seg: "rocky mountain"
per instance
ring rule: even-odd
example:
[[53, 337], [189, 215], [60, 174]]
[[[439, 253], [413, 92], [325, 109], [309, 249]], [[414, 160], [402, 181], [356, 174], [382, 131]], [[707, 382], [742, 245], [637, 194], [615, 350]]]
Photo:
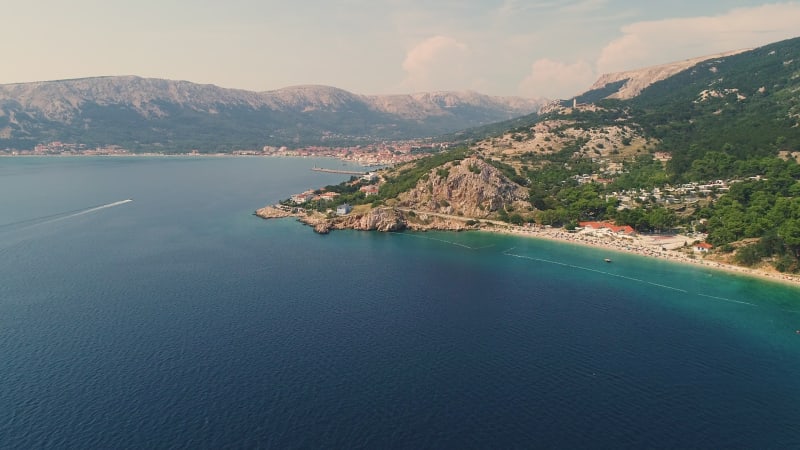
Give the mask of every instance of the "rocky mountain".
[[264, 145], [331, 144], [386, 139], [402, 139], [434, 136], [482, 124], [500, 121], [536, 111], [543, 103], [542, 99], [492, 97], [472, 92], [444, 92], [381, 96], [359, 95], [328, 86], [298, 86], [264, 92], [255, 92], [177, 81], [124, 76], [0, 85], [0, 147], [29, 148], [40, 142], [57, 140], [95, 145], [117, 144], [137, 149], [163, 148], [178, 151], [193, 148], [212, 151], [240, 148], [259, 148]]
[[527, 189], [510, 180], [497, 168], [478, 156], [456, 153], [445, 157], [446, 163], [435, 157], [428, 158], [434, 162], [413, 163], [379, 171], [384, 182], [406, 185], [411, 187], [394, 198], [388, 198], [385, 205], [363, 203], [368, 199], [358, 194], [346, 194], [342, 197], [359, 204], [346, 215], [334, 215], [328, 203], [310, 204], [300, 208], [287, 205], [269, 206], [256, 210], [255, 214], [266, 219], [294, 216], [317, 232], [324, 234], [337, 229], [373, 230], [379, 231], [420, 230], [462, 230], [479, 228], [477, 218], [493, 224], [495, 218], [506, 218], [510, 211], [516, 211], [521, 221], [523, 215], [529, 216], [532, 210]]
[[610, 93], [602, 98], [626, 100], [636, 96], [649, 86], [659, 81], [663, 80], [706, 61], [720, 59], [750, 50], [751, 49], [742, 49], [718, 54], [700, 57], [639, 69], [628, 71], [605, 74], [599, 77], [589, 90], [576, 98], [585, 100], [586, 96], [593, 92], [601, 91], [613, 86]]
[[462, 160], [451, 161], [431, 170], [420, 178], [413, 188], [399, 195], [397, 205], [411, 209], [474, 218], [485, 218], [492, 217], [500, 211], [506, 209], [529, 208], [528, 193], [526, 189], [510, 180], [499, 170], [481, 158], [473, 156]]

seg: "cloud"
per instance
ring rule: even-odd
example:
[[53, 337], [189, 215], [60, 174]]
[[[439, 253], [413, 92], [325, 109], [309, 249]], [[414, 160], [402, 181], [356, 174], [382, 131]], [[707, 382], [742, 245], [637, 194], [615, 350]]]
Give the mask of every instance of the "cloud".
[[402, 83], [403, 88], [417, 91], [462, 89], [468, 87], [471, 83], [466, 69], [470, 52], [469, 46], [449, 36], [436, 35], [421, 42], [408, 51], [402, 65], [406, 75]]
[[748, 8], [738, 8], [720, 15], [638, 22], [621, 27], [622, 36], [612, 41], [602, 49], [597, 60], [597, 68], [599, 73], [613, 72], [634, 69], [733, 50], [758, 46], [797, 36], [800, 31], [797, 25], [800, 21], [800, 3], [796, 2], [770, 4]]
[[595, 80], [596, 74], [592, 65], [585, 61], [579, 61], [571, 64], [544, 58], [536, 61], [532, 64], [530, 72], [519, 85], [519, 93], [526, 96], [543, 96], [549, 98], [569, 98], [587, 90]]

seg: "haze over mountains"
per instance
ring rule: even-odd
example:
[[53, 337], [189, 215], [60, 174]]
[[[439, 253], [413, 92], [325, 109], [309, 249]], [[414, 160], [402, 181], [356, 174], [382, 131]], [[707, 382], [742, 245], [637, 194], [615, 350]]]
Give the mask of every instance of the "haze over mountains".
[[0, 146], [25, 148], [49, 140], [76, 141], [92, 145], [115, 144], [139, 149], [152, 147], [178, 151], [196, 148], [212, 151], [242, 148], [259, 148], [264, 145], [338, 144], [381, 139], [404, 139], [434, 136], [482, 124], [496, 122], [536, 111], [546, 100], [488, 96], [472, 92], [438, 92], [380, 96], [359, 95], [328, 86], [297, 86], [266, 92], [254, 92], [179, 81], [122, 76], [0, 85]]
[[[753, 50], [739, 50], [602, 76], [588, 90], [572, 99], [551, 102], [541, 98], [494, 97], [472, 92], [437, 92], [402, 95], [361, 95], [328, 86], [295, 86], [273, 91], [255, 92], [177, 81], [130, 76], [90, 78], [0, 85], [0, 148], [30, 149], [38, 144], [53, 141], [80, 143], [90, 146], [119, 145], [134, 151], [184, 152], [194, 149], [206, 152], [258, 149], [266, 145], [297, 147], [308, 145], [340, 146], [383, 141], [445, 136], [451, 140], [477, 140], [496, 133], [529, 126], [548, 114], [576, 103], [589, 105], [604, 101], [623, 101], [627, 112], [616, 120], [625, 120], [631, 130], [649, 128], [649, 138], [664, 140], [662, 135], [678, 115], [700, 114], [712, 104], [717, 106], [699, 122], [693, 118], [681, 133], [670, 133], [666, 140], [689, 144], [677, 134], [701, 141], [708, 130], [699, 123], [715, 124], [711, 130], [729, 128], [733, 109], [740, 112], [755, 106], [764, 109], [789, 108], [782, 116], [797, 114], [789, 87], [794, 86], [793, 55], [798, 41], [794, 39]], [[732, 131], [747, 129], [765, 118], [754, 112]], [[695, 101], [703, 90], [707, 94], [701, 103]], [[631, 118], [631, 111], [648, 117]], [[750, 85], [756, 77], [768, 80]], [[773, 95], [780, 84], [781, 95]], [[730, 95], [745, 97], [731, 100]]]

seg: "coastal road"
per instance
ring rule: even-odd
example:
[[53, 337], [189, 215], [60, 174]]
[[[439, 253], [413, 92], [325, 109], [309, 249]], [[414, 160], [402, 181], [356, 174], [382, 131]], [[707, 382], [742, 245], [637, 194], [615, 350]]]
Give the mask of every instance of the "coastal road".
[[434, 212], [413, 209], [409, 208], [395, 207], [395, 209], [408, 213], [413, 213], [417, 215], [428, 215], [451, 220], [463, 221], [465, 222], [471, 220], [479, 221], [482, 223], [488, 223], [497, 226], [512, 227], [511, 225], [505, 222], [495, 220], [475, 218]]

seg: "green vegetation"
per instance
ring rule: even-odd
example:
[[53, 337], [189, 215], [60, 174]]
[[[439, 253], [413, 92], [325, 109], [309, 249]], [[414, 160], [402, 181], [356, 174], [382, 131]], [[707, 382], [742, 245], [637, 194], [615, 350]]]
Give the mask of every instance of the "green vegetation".
[[[334, 192], [340, 195], [331, 200], [322, 200], [310, 201], [304, 204], [304, 208], [323, 212], [345, 203], [356, 205], [369, 204], [375, 207], [383, 204], [387, 200], [396, 198], [399, 194], [415, 187], [419, 180], [429, 178], [429, 173], [435, 169], [438, 176], [447, 176], [448, 171], [440, 166], [450, 162], [457, 162], [462, 160], [472, 152], [465, 147], [461, 147], [427, 157], [408, 164], [396, 171], [394, 176], [387, 177], [385, 183], [381, 185], [377, 194], [368, 196], [360, 191], [361, 187], [374, 183], [365, 181], [353, 176], [349, 181], [334, 185], [329, 185], [315, 192], [319, 194], [326, 192]], [[280, 202], [288, 206], [294, 206], [290, 199]]]
[[[574, 229], [579, 221], [611, 221], [644, 232], [705, 231], [716, 252], [733, 252], [733, 260], [747, 266], [769, 263], [781, 271], [800, 272], [800, 165], [792, 158], [779, 159], [778, 151], [800, 151], [800, 38], [725, 58], [705, 62], [653, 85], [631, 100], [600, 100], [620, 87], [622, 82], [613, 83], [577, 98], [580, 103], [595, 102], [599, 108], [554, 112], [542, 117], [532, 116], [464, 133], [464, 137], [478, 139], [508, 133], [513, 141], [532, 139], [531, 126], [540, 120], [559, 119], [560, 128], [551, 130], [564, 144], [549, 154], [530, 152], [486, 160], [509, 179], [528, 188], [533, 214], [505, 209], [497, 211], [498, 219], [513, 224], [523, 224], [533, 216], [538, 223]], [[358, 190], [362, 182], [353, 182], [346, 187], [326, 188], [341, 194], [337, 202], [384, 204], [428, 178], [448, 176], [448, 162], [458, 163], [471, 153], [464, 147], [429, 157], [400, 168], [382, 184], [378, 195], [367, 198]], [[622, 146], [630, 146], [636, 137], [644, 137], [645, 146], [622, 152], [598, 142], [586, 154], [587, 138], [565, 139], [573, 134], [568, 128], [602, 133], [610, 126], [623, 126], [635, 133], [620, 135]], [[623, 167], [618, 172], [603, 173], [610, 155]], [[656, 150], [672, 155], [667, 164], [653, 158]], [[703, 191], [671, 189], [688, 183], [688, 187], [704, 184]], [[479, 173], [480, 168], [469, 166], [470, 172]]]
[[800, 39], [796, 38], [725, 58], [705, 62], [651, 86], [629, 102], [636, 120], [650, 136], [661, 141], [660, 149], [672, 152], [673, 158], [668, 168], [673, 176], [689, 178], [693, 161], [703, 158], [709, 151], [722, 152], [739, 160], [762, 156], [774, 155], [777, 151], [789, 148], [800, 149], [800, 129], [797, 125], [800, 101], [797, 94], [800, 84]]
[[[530, 179], [530, 201], [537, 209], [537, 220], [544, 224], [565, 225], [578, 220], [611, 220], [644, 231], [668, 230], [674, 227], [707, 231], [709, 241], [719, 248], [735, 252], [735, 258], [740, 264], [751, 265], [769, 261], [782, 271], [800, 271], [800, 165], [777, 157], [779, 150], [799, 151], [800, 144], [800, 39], [793, 39], [730, 57], [709, 61], [653, 85], [630, 101], [599, 100], [600, 111], [580, 111], [547, 117], [575, 121], [574, 128], [592, 130], [615, 122], [639, 130], [652, 141], [652, 147], [633, 160], [625, 160], [623, 171], [607, 186], [597, 184], [579, 185], [574, 178], [578, 174], [598, 173], [587, 161], [574, 159], [573, 152], [585, 143], [577, 141], [552, 156], [523, 155], [519, 160], [536, 168], [527, 174]], [[743, 180], [732, 185], [729, 193], [711, 190], [712, 203], [678, 208], [665, 207], [649, 197], [638, 199], [635, 207], [617, 210], [612, 193], [626, 190], [662, 188], [692, 181], [703, 183], [718, 180]], [[579, 102], [595, 101], [619, 87], [614, 84], [586, 94]], [[673, 157], [666, 167], [652, 158], [651, 151], [666, 151]], [[631, 145], [629, 136], [622, 144]]]
[[767, 258], [775, 258], [782, 263], [783, 270], [798, 271], [797, 260], [800, 256], [800, 166], [793, 162], [783, 162], [775, 168], [765, 180], [749, 180], [734, 184], [728, 193], [722, 196], [713, 204], [704, 210], [699, 211], [698, 215], [708, 217], [707, 228], [709, 234], [708, 241], [715, 245], [721, 246], [750, 238], [757, 238], [757, 243], [740, 249], [736, 256], [743, 263], [752, 264], [756, 259]]
[[[413, 188], [422, 177], [426, 175], [432, 170], [452, 161], [462, 160], [471, 153], [466, 147], [461, 147], [452, 150], [421, 159], [400, 170], [394, 177], [387, 178], [385, 184], [381, 185], [378, 196], [383, 200], [397, 197], [401, 193]], [[437, 176], [447, 176], [443, 169], [437, 169]]]

